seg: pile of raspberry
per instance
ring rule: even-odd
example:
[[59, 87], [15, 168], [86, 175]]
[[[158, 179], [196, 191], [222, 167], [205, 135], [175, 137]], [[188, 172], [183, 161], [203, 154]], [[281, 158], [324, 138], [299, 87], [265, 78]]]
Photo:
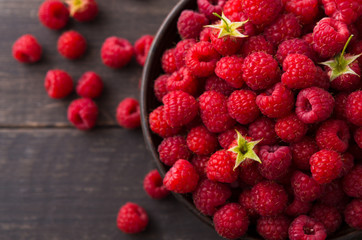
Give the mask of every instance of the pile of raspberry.
[[355, 229], [362, 229], [362, 75], [362, 2], [354, 0], [197, 0], [198, 10], [183, 10], [178, 19], [177, 27], [181, 40], [173, 47], [164, 52], [161, 61], [163, 73], [154, 82], [154, 94], [161, 104], [151, 112], [148, 118], [150, 129], [163, 139], [158, 147], [159, 160], [169, 168], [163, 180], [166, 190], [190, 196], [196, 208], [203, 214], [212, 218], [215, 229], [220, 236], [229, 239], [235, 239], [256, 231], [263, 239], [274, 240], [324, 239], [337, 233], [345, 224]]

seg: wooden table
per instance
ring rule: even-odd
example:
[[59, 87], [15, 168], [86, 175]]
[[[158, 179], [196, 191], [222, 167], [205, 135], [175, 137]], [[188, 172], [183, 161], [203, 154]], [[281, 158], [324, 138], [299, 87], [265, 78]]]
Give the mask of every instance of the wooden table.
[[[129, 96], [139, 98], [138, 83], [143, 69], [133, 60], [129, 66], [119, 70], [112, 70], [103, 65], [100, 58], [100, 48], [105, 38], [113, 35], [129, 39], [133, 43], [143, 34], [154, 34], [169, 11], [178, 0], [98, 0], [100, 13], [96, 21], [86, 24], [71, 21], [66, 30], [73, 29], [83, 34], [88, 41], [89, 47], [85, 57], [76, 61], [71, 61], [61, 58], [56, 49], [57, 39], [62, 31], [52, 31], [39, 24], [36, 11], [43, 0], [0, 0], [0, 240], [28, 240], [139, 239], [151, 240], [221, 239], [214, 231], [196, 218], [171, 196], [164, 200], [160, 201], [150, 199], [143, 190], [142, 183], [144, 175], [155, 166], [145, 146], [141, 130], [125, 130], [117, 125], [115, 119], [115, 109], [122, 99]], [[103, 95], [96, 102], [101, 110], [96, 129], [88, 132], [77, 131], [67, 120], [66, 115], [67, 107], [72, 100], [77, 98], [76, 93], [63, 100], [53, 100], [48, 97], [43, 86], [45, 72], [57, 68], [67, 70], [76, 81], [83, 72], [90, 70], [98, 72], [104, 80], [105, 88]], [[128, 201], [133, 201], [143, 206], [149, 214], [150, 224], [144, 233], [130, 236], [122, 233], [116, 228], [116, 217], [119, 207]], [[41, 62], [33, 65], [18, 64], [11, 56], [11, 46], [16, 39], [26, 33], [35, 35], [43, 47], [44, 53]]]

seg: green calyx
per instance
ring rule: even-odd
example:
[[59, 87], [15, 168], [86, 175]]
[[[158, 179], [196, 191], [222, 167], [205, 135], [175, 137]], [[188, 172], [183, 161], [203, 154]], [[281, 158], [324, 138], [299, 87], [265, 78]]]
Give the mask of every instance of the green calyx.
[[341, 53], [337, 55], [336, 56], [333, 60], [331, 60], [320, 63], [321, 64], [325, 65], [331, 68], [330, 81], [332, 81], [338, 77], [343, 75], [346, 74], [351, 74], [359, 76], [359, 75], [352, 70], [349, 66], [352, 63], [359, 57], [362, 55], [362, 54], [360, 54], [352, 56], [345, 57], [344, 54], [347, 47], [349, 43], [353, 36], [352, 34], [347, 41]]
[[229, 151], [237, 154], [234, 170], [243, 162], [247, 159], [251, 159], [260, 163], [262, 163], [260, 159], [257, 155], [254, 150], [254, 147], [262, 140], [252, 141], [247, 141], [236, 129], [237, 135], [237, 146], [233, 147], [227, 150]]
[[65, 0], [65, 4], [66, 2], [70, 7], [70, 15], [73, 16], [74, 16], [74, 14], [84, 8], [85, 4], [85, 1], [83, 0]]

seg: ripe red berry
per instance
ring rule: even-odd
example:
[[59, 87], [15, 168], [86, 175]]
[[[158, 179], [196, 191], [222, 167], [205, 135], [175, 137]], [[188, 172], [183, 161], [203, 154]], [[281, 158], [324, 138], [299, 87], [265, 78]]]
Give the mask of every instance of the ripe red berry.
[[346, 106], [347, 100], [349, 93], [345, 92], [340, 92], [334, 96], [335, 101], [335, 105], [334, 109], [333, 116], [338, 119], [345, 120], [347, 119], [346, 112]]
[[344, 212], [344, 217], [347, 224], [351, 227], [357, 229], [362, 229], [362, 200], [360, 199], [354, 199], [348, 204]]
[[191, 162], [198, 174], [199, 174], [200, 178], [206, 178], [206, 166], [209, 159], [209, 156], [201, 155], [193, 155]]
[[257, 139], [257, 140], [261, 139], [260, 144], [261, 145], [271, 145], [276, 144], [278, 140], [277, 137], [275, 130], [275, 123], [272, 119], [264, 117], [261, 117], [250, 124], [248, 130], [248, 136], [249, 136], [253, 139]]
[[176, 46], [174, 54], [175, 56], [175, 62], [178, 69], [184, 66], [185, 64], [185, 57], [189, 49], [195, 44], [196, 44], [196, 40], [194, 39], [186, 39], [179, 41]]
[[62, 1], [58, 0], [45, 0], [40, 6], [38, 12], [38, 16], [41, 23], [45, 26], [51, 29], [58, 30], [64, 28], [67, 23], [69, 19], [69, 12], [67, 8]]
[[303, 202], [297, 198], [294, 198], [293, 202], [290, 203], [287, 207], [285, 211], [285, 212], [288, 216], [295, 217], [296, 217], [303, 214], [307, 214], [310, 210], [312, 206], [312, 203], [310, 202]]
[[161, 74], [163, 75], [158, 76], [154, 83], [154, 93], [158, 101], [162, 102], [162, 98], [168, 93], [167, 88], [167, 80], [170, 75], [166, 74]]
[[155, 133], [164, 138], [170, 137], [175, 135], [178, 134], [181, 129], [181, 127], [172, 127], [168, 125], [164, 117], [164, 106], [160, 106], [150, 113], [149, 117], [149, 121], [150, 129]]
[[260, 173], [258, 169], [260, 163], [254, 162], [254, 161], [249, 164], [243, 164], [243, 162], [240, 166], [240, 170], [239, 179], [242, 184], [246, 184], [252, 186], [253, 186], [264, 180], [266, 180]]
[[259, 116], [260, 112], [258, 107], [256, 104], [256, 93], [250, 90], [236, 90], [231, 94], [227, 100], [227, 106], [228, 112], [233, 119], [234, 119], [241, 124], [247, 124], [252, 122]]
[[190, 94], [191, 95], [196, 95], [198, 88], [198, 81], [194, 75], [192, 75], [190, 71], [185, 67], [181, 67], [180, 69], [172, 73], [167, 79], [166, 86], [167, 92], [169, 92], [179, 90], [183, 91]]
[[217, 19], [217, 17], [212, 13], [216, 13], [220, 15], [221, 15], [222, 9], [224, 5], [227, 1], [225, 0], [218, 0], [214, 1], [204, 0], [197, 0], [198, 9], [200, 13], [204, 14], [208, 19], [212, 21]]
[[69, 6], [69, 11], [71, 16], [78, 21], [83, 22], [87, 22], [92, 20], [97, 16], [98, 12], [98, 6], [95, 0], [66, 0], [66, 2]]
[[259, 154], [262, 164], [259, 164], [258, 167], [260, 174], [264, 177], [270, 180], [275, 180], [283, 176], [288, 169], [291, 164], [292, 157], [291, 152], [289, 147], [285, 146], [279, 146], [275, 145], [273, 146], [265, 145], [260, 147]]
[[169, 192], [163, 184], [163, 180], [158, 171], [158, 170], [155, 169], [151, 171], [145, 176], [143, 183], [143, 187], [147, 194], [152, 198], [157, 199], [161, 199], [166, 197], [169, 193]]
[[246, 39], [241, 48], [239, 52], [240, 53], [241, 53], [243, 57], [246, 57], [251, 54], [255, 52], [260, 52], [262, 51], [270, 55], [274, 55], [274, 48], [272, 44], [266, 40], [264, 36], [262, 35], [256, 35], [258, 36], [253, 36]]
[[238, 201], [241, 206], [245, 209], [249, 217], [249, 219], [255, 219], [258, 215], [254, 208], [254, 204], [251, 193], [251, 189], [244, 189], [240, 195]]
[[191, 154], [190, 151], [187, 146], [187, 143], [184, 137], [180, 136], [174, 136], [172, 137], [164, 138], [158, 148], [159, 157], [161, 162], [168, 166], [173, 166], [176, 161], [180, 159], [184, 159], [188, 160]]
[[98, 115], [98, 108], [97, 106], [91, 99], [87, 98], [82, 98], [72, 101], [68, 108], [68, 120], [76, 127], [81, 130], [88, 130], [94, 127], [95, 126]]
[[319, 201], [323, 204], [329, 206], [338, 206], [344, 203], [349, 201], [349, 200], [346, 194], [344, 193], [342, 183], [340, 179], [337, 179], [327, 184], [323, 185], [323, 194], [320, 198]]
[[34, 36], [29, 34], [25, 34], [19, 38], [15, 41], [12, 47], [12, 54], [14, 58], [18, 61], [22, 63], [34, 63], [40, 60], [42, 53], [42, 48], [35, 37]]
[[85, 38], [79, 33], [73, 30], [65, 32], [59, 37], [57, 44], [57, 48], [59, 53], [64, 57], [70, 59], [77, 59], [83, 56], [85, 52], [87, 47], [87, 43]]
[[279, 138], [280, 137], [283, 141], [288, 142], [297, 142], [301, 140], [305, 135], [306, 134], [308, 129], [307, 125], [302, 122], [296, 115], [296, 114], [293, 113], [285, 117], [277, 119], [275, 126], [275, 131]]
[[345, 108], [347, 118], [350, 122], [360, 127], [362, 126], [362, 91], [360, 90], [358, 91], [353, 92], [348, 96], [346, 104], [346, 110]]
[[238, 175], [238, 171], [234, 169], [235, 162], [233, 158], [232, 157], [231, 153], [226, 150], [220, 150], [211, 155], [206, 167], [206, 171], [208, 179], [215, 181], [217, 181], [227, 183], [231, 183], [237, 180]]
[[[360, 79], [361, 74], [361, 70], [359, 66], [359, 61], [356, 60], [348, 65], [348, 67], [356, 74], [345, 73], [339, 76], [332, 80], [331, 81], [331, 85], [330, 83], [331, 88], [335, 89], [339, 91], [352, 91], [356, 90], [360, 88], [361, 82], [361, 77]], [[328, 67], [326, 67], [328, 75], [329, 76], [333, 75], [332, 74], [332, 70]], [[344, 56], [348, 57], [348, 53]]]
[[175, 56], [174, 51], [175, 53], [175, 48], [171, 48], [173, 49], [168, 49], [164, 52], [162, 56], [161, 61], [162, 66], [161, 66], [164, 72], [170, 74], [177, 70], [177, 68]]
[[341, 215], [336, 207], [331, 207], [321, 204], [315, 204], [312, 209], [310, 213], [310, 216], [321, 223], [322, 223], [326, 230], [327, 234], [330, 234], [336, 231], [340, 226], [342, 222], [342, 217]]
[[220, 78], [226, 81], [228, 84], [234, 88], [239, 88], [242, 86], [244, 82], [242, 76], [242, 67], [244, 59], [235, 55], [231, 56], [222, 57], [218, 62], [217, 62], [215, 70], [215, 74]]
[[216, 149], [218, 145], [218, 141], [216, 136], [208, 131], [203, 125], [201, 125], [191, 129], [188, 133], [187, 138], [187, 144], [190, 150], [195, 153], [201, 155], [207, 155], [213, 153]]
[[205, 16], [205, 15], [194, 11], [188, 10], [183, 10], [180, 15], [177, 22], [177, 28], [180, 35], [182, 39], [194, 38], [195, 39], [198, 37], [203, 27], [209, 23], [209, 21]]
[[215, 91], [220, 93], [224, 95], [224, 96], [228, 96], [236, 89], [231, 86], [224, 80], [214, 75], [212, 75], [206, 79], [205, 86], [205, 91]]
[[148, 216], [146, 212], [143, 208], [136, 204], [131, 202], [128, 202], [120, 208], [117, 218], [117, 226], [121, 231], [125, 233], [130, 234], [138, 233], [144, 230], [148, 224], [149, 218], [148, 220]]
[[66, 72], [62, 70], [54, 69], [56, 70], [49, 70], [47, 73], [45, 77], [45, 81], [44, 85], [49, 97], [57, 99], [63, 98], [70, 94], [72, 92], [73, 88], [73, 80], [70, 75]]
[[275, 0], [241, 0], [241, 7], [243, 11], [247, 16], [250, 20], [253, 23], [257, 25], [263, 25], [265, 26], [273, 22], [277, 17], [281, 11], [282, 10], [282, 6], [281, 1]]
[[328, 183], [337, 178], [341, 171], [343, 163], [341, 159], [341, 156], [337, 152], [330, 150], [329, 150], [324, 149], [317, 152], [311, 156], [310, 161], [311, 170], [313, 178], [320, 184], [323, 184]]
[[76, 91], [79, 96], [86, 98], [95, 98], [99, 97], [102, 92], [103, 88], [103, 84], [102, 80], [98, 74], [94, 72], [90, 71], [85, 73], [80, 77], [80, 78], [77, 84]]
[[302, 24], [309, 24], [313, 23], [318, 13], [318, 0], [282, 0], [284, 7], [286, 11], [292, 13], [299, 19]]
[[326, 15], [343, 22], [347, 24], [351, 24], [352, 23], [361, 15], [362, 7], [360, 3], [360, 2], [352, 0], [338, 0], [334, 1], [330, 0], [322, 0], [323, 5], [324, 9]]
[[307, 175], [300, 171], [295, 171], [292, 176], [291, 181], [291, 185], [293, 189], [294, 195], [297, 199], [303, 202], [311, 202], [319, 198], [322, 194], [322, 186], [316, 182], [313, 178]]
[[362, 166], [361, 164], [357, 164], [347, 175], [345, 175], [342, 182], [343, 184], [343, 189], [344, 191], [348, 196], [358, 198], [362, 198]]
[[292, 153], [292, 159], [294, 164], [298, 169], [303, 170], [309, 170], [310, 168], [309, 160], [312, 155], [318, 151], [319, 151], [319, 148], [314, 140], [308, 137], [304, 137], [302, 140], [290, 144], [290, 148]]
[[217, 52], [223, 56], [232, 55], [236, 53], [240, 48], [243, 42], [243, 39], [239, 37], [229, 36], [231, 35], [226, 35], [222, 37], [219, 37], [220, 30], [218, 29], [213, 29], [211, 32], [210, 37], [211, 43], [213, 47]]
[[320, 127], [318, 129], [316, 133], [316, 142], [320, 149], [328, 149], [336, 151], [341, 153], [346, 151], [348, 147], [348, 144], [350, 137], [349, 129], [347, 123], [342, 120], [334, 120], [330, 119], [322, 123]]
[[136, 59], [138, 63], [142, 66], [144, 66], [146, 60], [152, 43], [153, 41], [153, 36], [149, 35], [144, 35], [135, 42], [134, 47]]
[[310, 46], [308, 42], [302, 39], [297, 38], [293, 38], [295, 39], [286, 40], [281, 43], [278, 47], [277, 53], [276, 54], [276, 58], [280, 64], [284, 64], [283, 63], [286, 57], [290, 54], [301, 54], [307, 56], [309, 59], [314, 60], [316, 59], [316, 55], [315, 53]]
[[105, 41], [102, 46], [101, 51], [101, 57], [104, 64], [109, 67], [114, 68], [121, 68], [129, 63], [134, 53], [134, 51], [133, 47], [129, 41], [125, 39], [116, 37], [110, 37], [105, 40]]
[[288, 230], [290, 223], [290, 219], [284, 215], [277, 215], [279, 216], [267, 217], [262, 217], [258, 219], [257, 224], [257, 231], [264, 239], [269, 240], [280, 240], [287, 239], [288, 235]]
[[318, 240], [322, 240], [326, 239], [327, 235], [325, 228], [322, 223], [319, 222], [314, 219], [309, 217], [305, 215], [300, 215], [299, 217], [295, 218], [289, 227], [288, 233], [289, 237], [290, 240], [294, 240], [311, 239], [313, 236], [313, 239]]
[[140, 127], [140, 109], [139, 104], [137, 100], [132, 98], [124, 98], [119, 104], [116, 111], [116, 118], [119, 125], [125, 128], [131, 129]]

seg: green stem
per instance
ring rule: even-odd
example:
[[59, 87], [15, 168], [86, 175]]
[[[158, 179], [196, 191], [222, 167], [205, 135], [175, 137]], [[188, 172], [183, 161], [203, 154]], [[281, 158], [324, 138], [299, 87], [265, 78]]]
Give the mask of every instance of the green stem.
[[228, 32], [230, 32], [230, 30], [229, 26], [227, 22], [223, 17], [218, 14], [214, 12], [213, 15], [216, 16], [222, 20], [225, 24]]
[[347, 47], [353, 36], [353, 34], [351, 34], [346, 43], [342, 51], [341, 56], [343, 56]]

